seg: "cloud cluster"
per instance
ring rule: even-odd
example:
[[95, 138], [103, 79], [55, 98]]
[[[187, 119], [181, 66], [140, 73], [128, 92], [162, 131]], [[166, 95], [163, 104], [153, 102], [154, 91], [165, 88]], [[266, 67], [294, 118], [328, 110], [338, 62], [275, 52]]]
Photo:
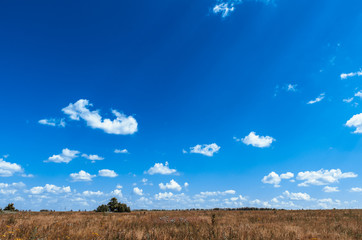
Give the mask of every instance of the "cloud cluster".
[[56, 126], [61, 127], [65, 127], [66, 125], [66, 124], [63, 118], [61, 119], [49, 118], [51, 119], [42, 119], [38, 121], [39, 124], [51, 126], [55, 127]]
[[274, 172], [275, 171], [271, 172], [266, 176], [263, 177], [262, 182], [268, 184], [273, 184], [275, 188], [276, 187], [280, 187], [280, 185], [279, 185], [282, 179], [290, 179], [294, 177], [294, 174], [290, 172], [285, 173], [280, 175], [276, 173]]
[[220, 150], [220, 146], [219, 146], [215, 143], [211, 143], [213, 144], [209, 144], [199, 145], [199, 144], [195, 146], [190, 148], [190, 153], [195, 153], [200, 154], [211, 157]]
[[348, 127], [354, 127], [357, 129], [353, 132], [356, 133], [362, 133], [362, 113], [358, 114], [357, 114], [352, 117], [352, 118], [347, 121], [345, 125]]
[[34, 187], [29, 190], [30, 193], [33, 194], [41, 194], [45, 192], [48, 193], [58, 194], [63, 193], [70, 193], [71, 191], [71, 190], [70, 186], [64, 187], [59, 187], [55, 185], [50, 184], [46, 184], [44, 187], [40, 186]]
[[358, 71], [356, 72], [344, 73], [343, 72], [340, 76], [341, 79], [345, 79], [356, 76], [360, 76], [362, 75], [362, 71]]
[[100, 129], [109, 134], [126, 135], [130, 134], [134, 134], [137, 130], [138, 126], [136, 119], [131, 116], [127, 116], [124, 114], [120, 113], [116, 110], [112, 110], [112, 112], [116, 118], [112, 120], [107, 118], [103, 119], [98, 110], [91, 111], [88, 107], [94, 106], [86, 99], [81, 99], [74, 103], [75, 104], [71, 103], [66, 107], [61, 110], [66, 114], [69, 115], [70, 119], [78, 121], [81, 119], [85, 121], [88, 126], [94, 129]]
[[235, 137], [233, 138], [237, 141], [240, 141], [247, 145], [252, 145], [253, 147], [264, 148], [270, 147], [273, 142], [276, 141], [273, 137], [267, 136], [263, 136], [255, 135], [257, 134], [253, 131], [243, 138], [239, 139]]
[[92, 178], [96, 177], [96, 175], [92, 175], [88, 173], [83, 170], [79, 171], [79, 173], [71, 173], [70, 176], [71, 177], [73, 181], [92, 181]]
[[71, 150], [67, 148], [63, 149], [61, 154], [50, 156], [46, 162], [64, 163], [68, 163], [73, 160], [73, 159], [78, 157], [78, 155], [80, 152], [75, 150]]
[[6, 161], [2, 158], [0, 158], [0, 177], [10, 177], [14, 175], [16, 173], [22, 173], [23, 171], [23, 170], [21, 166], [15, 163], [11, 163]]
[[298, 180], [304, 181], [301, 183], [297, 185], [299, 186], [320, 185], [325, 185], [339, 182], [340, 179], [349, 178], [354, 178], [358, 176], [358, 175], [352, 172], [348, 172], [344, 173], [339, 169], [335, 169], [327, 170], [322, 169], [318, 171], [311, 171], [299, 172], [296, 178]]
[[181, 191], [182, 188], [173, 178], [170, 182], [165, 184], [161, 183], [159, 185], [160, 189], [165, 190], [169, 189], [170, 190]]
[[178, 171], [175, 169], [171, 169], [169, 168], [169, 164], [166, 160], [165, 164], [161, 163], [155, 163], [155, 165], [148, 170], [147, 173], [151, 175], [158, 174], [164, 175], [168, 175], [176, 173]]

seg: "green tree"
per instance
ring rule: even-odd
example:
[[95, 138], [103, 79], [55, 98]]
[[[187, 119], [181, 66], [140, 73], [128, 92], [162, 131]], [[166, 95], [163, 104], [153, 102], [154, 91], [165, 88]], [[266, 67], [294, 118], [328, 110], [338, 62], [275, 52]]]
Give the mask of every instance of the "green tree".
[[9, 203], [4, 209], [4, 211], [19, 211], [14, 207], [14, 203]]
[[96, 212], [131, 212], [130, 207], [129, 207], [125, 204], [118, 202], [117, 198], [113, 197], [108, 203], [109, 204], [105, 205], [104, 204], [97, 207]]
[[96, 210], [96, 212], [108, 212], [109, 210], [108, 206], [103, 204], [99, 206], [98, 206]]

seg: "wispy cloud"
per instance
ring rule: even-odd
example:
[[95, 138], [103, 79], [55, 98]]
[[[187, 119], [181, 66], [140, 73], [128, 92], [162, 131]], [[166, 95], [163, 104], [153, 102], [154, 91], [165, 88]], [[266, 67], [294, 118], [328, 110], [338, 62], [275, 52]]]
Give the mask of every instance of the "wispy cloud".
[[321, 101], [325, 98], [325, 93], [321, 93], [316, 99], [312, 100], [311, 100], [306, 104], [314, 104]]
[[342, 73], [340, 76], [341, 79], [345, 79], [356, 76], [360, 76], [362, 75], [362, 71], [360, 70], [361, 71], [346, 73]]
[[38, 121], [39, 124], [51, 126], [55, 127], [56, 126], [61, 127], [65, 127], [66, 125], [65, 121], [62, 117], [62, 119], [49, 118], [51, 119], [42, 119]]
[[88, 126], [94, 129], [100, 129], [109, 134], [125, 135], [134, 134], [137, 130], [138, 124], [135, 118], [131, 116], [127, 116], [121, 113], [116, 110], [112, 110], [112, 112], [116, 118], [112, 120], [107, 118], [103, 119], [98, 110], [92, 111], [88, 108], [94, 106], [86, 99], [80, 99], [75, 104], [71, 103], [66, 107], [61, 110], [66, 114], [69, 115], [70, 119], [78, 121], [82, 119], [86, 122]]
[[219, 15], [223, 18], [227, 17], [228, 16], [234, 11], [236, 6], [241, 4], [246, 1], [255, 2], [262, 2], [266, 4], [268, 4], [274, 2], [274, 0], [217, 0], [216, 3], [212, 9], [212, 12], [215, 14]]

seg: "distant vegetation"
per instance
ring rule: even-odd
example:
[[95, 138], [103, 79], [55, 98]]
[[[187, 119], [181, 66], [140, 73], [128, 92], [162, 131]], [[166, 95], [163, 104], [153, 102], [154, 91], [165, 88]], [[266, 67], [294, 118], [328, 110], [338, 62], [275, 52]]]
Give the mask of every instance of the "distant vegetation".
[[[9, 203], [3, 210], [3, 211], [7, 211], [12, 212], [19, 211], [14, 207], [14, 203]], [[2, 211], [1, 207], [0, 209], [0, 213]]]
[[115, 197], [111, 199], [107, 205], [104, 205], [104, 204], [97, 207], [96, 212], [131, 212], [130, 207], [129, 207], [125, 204], [118, 202], [117, 197], [116, 199]]

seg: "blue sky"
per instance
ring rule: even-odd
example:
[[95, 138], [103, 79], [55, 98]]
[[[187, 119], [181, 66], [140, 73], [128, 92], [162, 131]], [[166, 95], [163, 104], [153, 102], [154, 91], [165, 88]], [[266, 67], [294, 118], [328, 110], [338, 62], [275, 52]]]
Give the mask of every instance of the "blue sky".
[[169, 1], [5, 1], [0, 4], [0, 106], [3, 114], [0, 120], [0, 205], [12, 202], [20, 209], [90, 210], [114, 196], [133, 208], [199, 208], [255, 206], [293, 209], [304, 208], [360, 208], [362, 199], [361, 165], [362, 149], [362, 116], [361, 112], [362, 50], [362, 3], [355, 1], [205, 0], [197, 1]]

